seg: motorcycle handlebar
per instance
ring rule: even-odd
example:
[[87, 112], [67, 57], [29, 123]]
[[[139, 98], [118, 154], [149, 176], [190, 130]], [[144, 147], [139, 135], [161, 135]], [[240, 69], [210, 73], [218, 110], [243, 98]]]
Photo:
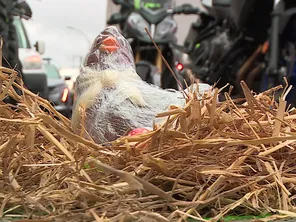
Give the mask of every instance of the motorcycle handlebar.
[[128, 8], [132, 8], [134, 5], [133, 1], [127, 0], [112, 0], [114, 4], [123, 6]]
[[[194, 7], [190, 4], [184, 3], [186, 4], [183, 4], [174, 8], [175, 9], [169, 9], [167, 10], [168, 14], [198, 14], [200, 11], [200, 9], [196, 7]], [[113, 0], [113, 2], [114, 4], [123, 6], [128, 8], [132, 8], [135, 6], [130, 2], [132, 1], [126, 0]]]
[[200, 12], [199, 8], [195, 7], [194, 7], [190, 4], [184, 4], [180, 6], [173, 9], [173, 14], [198, 14]]

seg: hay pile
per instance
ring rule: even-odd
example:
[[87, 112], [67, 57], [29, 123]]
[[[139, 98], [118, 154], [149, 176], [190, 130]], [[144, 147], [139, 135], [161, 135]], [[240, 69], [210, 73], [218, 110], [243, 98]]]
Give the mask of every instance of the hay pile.
[[[168, 117], [166, 124], [156, 127], [154, 131], [140, 136], [124, 137], [113, 143], [98, 145], [71, 132], [69, 121], [54, 110], [48, 102], [30, 92], [23, 87], [21, 81], [16, 79], [16, 71], [1, 67], [0, 80], [0, 218], [15, 218], [19, 221], [183, 221], [191, 217], [203, 222], [205, 217], [217, 221], [227, 214], [238, 215], [264, 215], [268, 213], [295, 217], [296, 153], [296, 113], [294, 109], [285, 112], [285, 101], [281, 100], [278, 106], [271, 97], [276, 89], [254, 96], [242, 82], [246, 100], [234, 101], [226, 94], [227, 102], [217, 103], [218, 90], [214, 90], [214, 96], [207, 94], [201, 102], [190, 98], [185, 108], [173, 107], [168, 111], [157, 116]], [[2, 101], [8, 95], [20, 102], [16, 108], [8, 105]], [[17, 96], [11, 84], [23, 91], [23, 96]]]

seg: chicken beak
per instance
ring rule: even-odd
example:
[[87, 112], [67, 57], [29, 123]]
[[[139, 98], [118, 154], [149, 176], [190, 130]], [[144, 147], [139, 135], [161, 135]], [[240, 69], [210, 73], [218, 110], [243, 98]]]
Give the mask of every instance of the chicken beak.
[[119, 45], [117, 41], [114, 37], [110, 36], [105, 39], [104, 39], [100, 45], [99, 50], [103, 52], [107, 52], [111, 53], [117, 51], [119, 47]]

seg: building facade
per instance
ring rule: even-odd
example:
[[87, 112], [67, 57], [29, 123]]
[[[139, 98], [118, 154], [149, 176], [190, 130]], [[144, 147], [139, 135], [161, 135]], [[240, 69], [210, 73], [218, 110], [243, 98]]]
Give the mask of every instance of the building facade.
[[[178, 24], [178, 29], [177, 33], [178, 43], [181, 44], [182, 44], [188, 32], [190, 26], [192, 22], [196, 21], [197, 17], [197, 15], [177, 15], [173, 18], [175, 18]], [[107, 16], [106, 20], [109, 18], [112, 13], [119, 11], [119, 7], [115, 5], [112, 1], [113, 0], [107, 0]], [[176, 5], [180, 5], [184, 3], [189, 3], [196, 7], [196, 6], [201, 7], [200, 0], [175, 0], [176, 4]]]

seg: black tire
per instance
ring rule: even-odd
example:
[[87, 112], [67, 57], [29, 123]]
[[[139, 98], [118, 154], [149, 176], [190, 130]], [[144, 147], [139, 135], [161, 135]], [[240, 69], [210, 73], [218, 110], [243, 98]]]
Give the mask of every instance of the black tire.
[[0, 32], [1, 36], [3, 39], [3, 59], [2, 57], [3, 66], [11, 68], [16, 68], [20, 73], [21, 71], [21, 65], [19, 60], [18, 51], [18, 43], [16, 29], [13, 23], [13, 16], [12, 12], [14, 7], [15, 0], [0, 0]]
[[[16, 0], [0, 0], [0, 32], [3, 39], [3, 51], [2, 49], [3, 55], [2, 62], [3, 66], [14, 69], [18, 72], [20, 78], [21, 75], [22, 69], [21, 63], [19, 59], [18, 49], [18, 47], [19, 49], [16, 29], [13, 23], [13, 14], [12, 12], [14, 7], [15, 1]], [[17, 102], [10, 98], [6, 98], [6, 102], [14, 104], [17, 104], [15, 103]], [[15, 88], [16, 92], [21, 95], [21, 91]]]
[[16, 29], [16, 28], [12, 21], [9, 24], [9, 29], [8, 42], [8, 46], [9, 56], [8, 54], [9, 61], [11, 66], [21, 74], [22, 72], [22, 67], [21, 63], [19, 59], [19, 55], [18, 50], [19, 49], [18, 40]]
[[21, 72], [21, 65], [19, 60], [19, 56], [18, 49], [19, 49], [17, 33], [15, 25], [13, 23], [13, 10], [16, 6], [14, 5], [16, 1], [15, 0], [11, 0], [13, 1], [10, 1], [10, 5], [8, 7], [8, 50], [9, 54], [8, 56], [10, 64], [12, 67], [13, 68], [20, 72]]
[[7, 0], [0, 0], [0, 34], [3, 41], [2, 52], [3, 53], [2, 62], [3, 66], [8, 67], [8, 62], [9, 58], [8, 57], [9, 53], [8, 44], [9, 26], [8, 21], [8, 13], [7, 6], [8, 8]]

